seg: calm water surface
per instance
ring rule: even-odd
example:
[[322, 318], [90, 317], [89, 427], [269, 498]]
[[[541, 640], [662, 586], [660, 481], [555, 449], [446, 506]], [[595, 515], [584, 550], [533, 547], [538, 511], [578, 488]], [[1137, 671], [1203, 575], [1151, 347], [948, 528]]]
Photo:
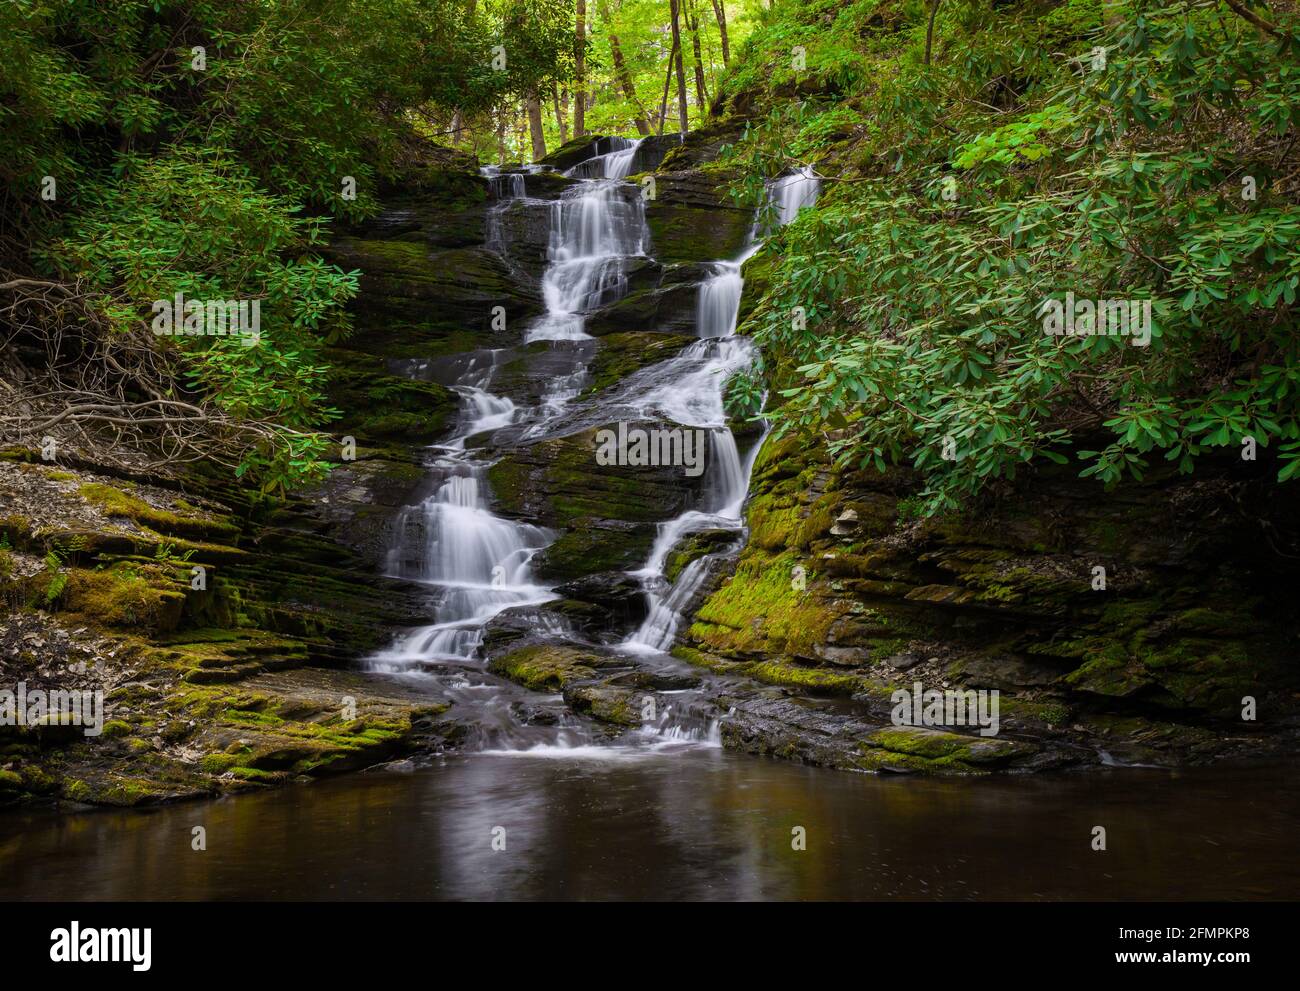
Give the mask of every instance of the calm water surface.
[[[482, 754], [453, 758], [416, 773], [373, 773], [262, 794], [144, 811], [0, 814], [0, 899], [1279, 899], [1300, 897], [1300, 777], [1294, 767], [1226, 768], [1190, 771], [1120, 768], [1085, 774], [945, 781], [846, 774], [710, 749], [664, 753], [594, 751], [589, 755]], [[191, 851], [191, 829], [200, 824], [207, 830], [207, 851]], [[1091, 850], [1092, 828], [1107, 828], [1107, 851]], [[806, 851], [791, 850], [792, 828], [806, 829]], [[505, 851], [492, 850], [494, 828], [505, 827]]]

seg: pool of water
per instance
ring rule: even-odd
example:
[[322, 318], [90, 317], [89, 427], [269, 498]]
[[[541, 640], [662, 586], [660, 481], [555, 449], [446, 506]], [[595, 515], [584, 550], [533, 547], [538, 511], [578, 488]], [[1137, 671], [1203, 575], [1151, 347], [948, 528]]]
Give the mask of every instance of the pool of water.
[[[1292, 899], [1300, 897], [1300, 776], [1292, 766], [1184, 770], [1119, 768], [1073, 774], [948, 780], [860, 775], [810, 768], [703, 747], [471, 755], [449, 758], [420, 771], [370, 773], [255, 795], [142, 810], [0, 814], [0, 898], [12, 900], [432, 899], [865, 899], [961, 900], [978, 899]], [[206, 830], [206, 851], [191, 849], [195, 826]], [[1106, 829], [1106, 851], [1092, 850], [1095, 826]], [[801, 828], [805, 849], [794, 849]]]

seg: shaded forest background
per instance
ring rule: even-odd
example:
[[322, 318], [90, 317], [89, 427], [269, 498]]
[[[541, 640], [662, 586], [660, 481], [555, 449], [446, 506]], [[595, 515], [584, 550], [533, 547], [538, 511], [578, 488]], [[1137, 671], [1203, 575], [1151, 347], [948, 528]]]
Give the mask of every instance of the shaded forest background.
[[[1070, 463], [1108, 485], [1167, 465], [1188, 473], [1208, 455], [1248, 449], [1282, 482], [1300, 472], [1294, 303], [1300, 280], [1297, 130], [1300, 36], [1294, 3], [1241, 0], [1005, 2], [993, 0], [198, 0], [13, 0], [0, 9], [0, 346], [0, 432], [28, 443], [53, 433], [71, 444], [126, 445], [162, 460], [216, 460], [271, 493], [321, 477], [334, 450], [323, 347], [351, 333], [346, 306], [359, 281], [320, 256], [331, 223], [373, 216], [386, 189], [435, 189], [448, 166], [526, 161], [587, 133], [644, 134], [717, 126], [728, 135], [719, 163], [740, 201], [755, 205], [764, 182], [798, 165], [815, 167], [826, 186], [822, 202], [773, 242], [760, 315], [746, 328], [763, 347], [765, 368], [732, 388], [738, 409], [765, 390], [778, 429], [816, 431], [844, 462], [911, 465], [925, 481], [917, 512], [943, 511], [1039, 462]], [[261, 347], [218, 338], [160, 339], [147, 329], [150, 303], [180, 292], [195, 298], [257, 298], [264, 304]], [[1067, 293], [1152, 302], [1151, 347], [1100, 335], [1061, 341], [1042, 334], [1036, 308]]]

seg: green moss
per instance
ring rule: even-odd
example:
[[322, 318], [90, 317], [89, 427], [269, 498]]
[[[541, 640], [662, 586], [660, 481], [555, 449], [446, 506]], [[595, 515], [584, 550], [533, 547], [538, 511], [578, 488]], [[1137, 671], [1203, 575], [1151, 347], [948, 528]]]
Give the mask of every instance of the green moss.
[[130, 735], [132, 728], [128, 722], [121, 720], [110, 720], [103, 725], [102, 729], [101, 736], [105, 738], [112, 738]]
[[8, 770], [0, 769], [0, 791], [7, 790], [18, 790], [24, 785], [23, 778], [16, 772]]
[[585, 394], [594, 394], [620, 381], [641, 368], [666, 359], [678, 353], [691, 339], [682, 336], [651, 333], [617, 333], [600, 336], [596, 354], [588, 368], [590, 383]]
[[67, 582], [63, 597], [63, 606], [67, 611], [80, 614], [100, 625], [150, 631], [171, 630], [179, 624], [186, 598], [183, 585], [172, 568], [164, 565], [147, 565], [139, 567], [127, 564], [119, 564], [106, 570], [74, 568], [67, 572]]
[[191, 517], [155, 508], [148, 503], [117, 488], [102, 483], [87, 483], [79, 487], [79, 494], [88, 502], [99, 507], [108, 515], [128, 518], [143, 526], [167, 535], [180, 535], [196, 538], [227, 538], [238, 534], [239, 528], [228, 522], [214, 519]]
[[489, 666], [490, 670], [534, 690], [541, 691], [559, 691], [572, 682], [592, 678], [602, 662], [599, 657], [577, 649], [547, 645], [538, 645], [514, 651], [493, 660]]
[[743, 669], [745, 674], [763, 683], [846, 696], [854, 694], [860, 688], [861, 680], [854, 676], [825, 669], [792, 664], [776, 661], [755, 663]]
[[707, 649], [726, 654], [746, 653], [815, 657], [815, 648], [826, 642], [830, 627], [849, 605], [841, 600], [826, 601], [812, 593], [810, 575], [804, 574], [806, 589], [798, 588], [794, 569], [802, 566], [799, 556], [790, 553], [774, 556], [752, 553], [739, 562], [735, 574], [707, 599], [697, 613], [690, 631], [691, 637]]
[[63, 796], [72, 801], [86, 803], [92, 800], [92, 789], [84, 780], [68, 779], [63, 782], [62, 789]]
[[266, 771], [255, 768], [235, 766], [230, 768], [230, 773], [235, 777], [241, 780], [259, 782], [275, 782], [284, 779], [284, 773]]
[[865, 757], [874, 747], [891, 755], [883, 760], [896, 760], [899, 756], [916, 759], [906, 765], [911, 769], [934, 771], [958, 771], [977, 770], [988, 766], [1003, 764], [1033, 752], [1033, 748], [1020, 742], [993, 737], [961, 734], [919, 727], [889, 727], [872, 733], [859, 747]]

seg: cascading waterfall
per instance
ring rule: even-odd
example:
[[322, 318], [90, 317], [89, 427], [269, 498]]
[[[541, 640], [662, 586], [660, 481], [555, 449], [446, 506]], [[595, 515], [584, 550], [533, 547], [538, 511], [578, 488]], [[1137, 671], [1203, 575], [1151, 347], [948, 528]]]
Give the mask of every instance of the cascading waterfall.
[[640, 142], [625, 142], [629, 146], [587, 161], [574, 168], [598, 175], [577, 189], [576, 194], [563, 197], [552, 204], [548, 266], [541, 285], [547, 313], [529, 329], [527, 340], [582, 340], [588, 337], [584, 330], [584, 314], [620, 299], [626, 293], [628, 260], [644, 255], [645, 219], [640, 192], [623, 181]]
[[[520, 722], [513, 688], [486, 675], [481, 656], [484, 626], [505, 610], [540, 605], [557, 596], [534, 578], [530, 562], [554, 537], [542, 528], [494, 516], [487, 503], [486, 463], [470, 444], [477, 436], [525, 423], [531, 431], [556, 420], [584, 383], [586, 367], [566, 365], [551, 378], [535, 409], [523, 410], [491, 388], [501, 351], [485, 351], [466, 356], [453, 387], [463, 406], [455, 435], [433, 448], [432, 495], [401, 513], [387, 568], [389, 574], [425, 583], [437, 592], [432, 624], [414, 630], [371, 660], [372, 669], [391, 672], [436, 671], [446, 697], [473, 703], [481, 714], [474, 740], [483, 751], [552, 755], [608, 754], [619, 748], [594, 747], [585, 728], [561, 709], [539, 726]], [[663, 575], [668, 556], [687, 534], [709, 531], [743, 532], [742, 511], [757, 444], [743, 458], [729, 427], [722, 397], [727, 380], [753, 363], [753, 344], [735, 335], [743, 282], [740, 265], [755, 251], [757, 231], [740, 258], [713, 263], [698, 293], [697, 342], [667, 361], [625, 401], [637, 415], [706, 431], [709, 442], [704, 483], [696, 507], [661, 525], [646, 565], [637, 572], [647, 597], [648, 618], [622, 646], [631, 652], [660, 653], [670, 648], [682, 617], [708, 573], [708, 556], [695, 559], [670, 584]], [[610, 138], [609, 151], [569, 170], [581, 183], [549, 206], [551, 223], [548, 262], [541, 284], [547, 312], [526, 330], [526, 341], [583, 342], [585, 314], [619, 299], [627, 290], [628, 263], [644, 254], [648, 236], [640, 191], [624, 180], [633, 166], [639, 142]], [[719, 723], [711, 707], [700, 705], [695, 691], [660, 692], [661, 710], [646, 719], [638, 734], [644, 744], [673, 745], [686, 741], [719, 745]], [[526, 196], [526, 170], [506, 172], [485, 167], [497, 204], [489, 222], [489, 248], [505, 253], [500, 213]], [[816, 198], [816, 178], [803, 171], [770, 183], [768, 197], [783, 223]], [[565, 636], [564, 621], [553, 615], [518, 613], [536, 634]], [[556, 346], [587, 353], [581, 343]]]
[[388, 574], [425, 583], [439, 590], [434, 624], [415, 630], [371, 661], [374, 669], [392, 672], [406, 671], [432, 661], [468, 661], [477, 657], [484, 623], [509, 607], [547, 602], [554, 594], [534, 581], [529, 564], [535, 553], [549, 543], [550, 534], [540, 528], [495, 517], [488, 509], [484, 492], [486, 467], [464, 452], [466, 439], [507, 424], [515, 417], [514, 403], [485, 391], [495, 365], [482, 369], [478, 360], [471, 360], [457, 389], [462, 398], [461, 429], [438, 450], [433, 469], [443, 480], [432, 495], [419, 505], [406, 508], [397, 519], [397, 538], [388, 555]]
[[452, 474], [423, 505], [406, 510], [400, 522], [400, 537], [389, 558], [389, 574], [437, 586], [442, 596], [432, 625], [416, 630], [375, 662], [392, 671], [431, 661], [467, 661], [476, 657], [484, 624], [503, 610], [520, 605], [539, 604], [555, 596], [533, 581], [529, 564], [533, 555], [548, 543], [548, 535], [539, 528], [497, 518], [487, 508], [483, 493], [483, 467], [461, 466], [462, 474]]
[[632, 140], [614, 136], [602, 139], [609, 146], [609, 151], [586, 160], [574, 166], [566, 174], [573, 178], [592, 179], [624, 179], [629, 173], [643, 139]]
[[781, 227], [793, 221], [801, 210], [815, 203], [820, 191], [820, 181], [811, 167], [805, 166], [771, 182], [768, 187], [769, 204], [773, 214], [774, 227]]
[[[702, 505], [660, 525], [648, 562], [635, 575], [641, 580], [646, 596], [647, 616], [638, 630], [623, 642], [623, 649], [650, 654], [669, 650], [672, 645], [682, 618], [707, 575], [707, 557], [698, 557], [682, 570], [675, 582], [669, 583], [664, 573], [667, 556], [687, 534], [710, 530], [743, 530], [742, 512], [758, 444], [754, 446], [742, 464], [734, 437], [727, 425], [722, 393], [729, 378], [752, 363], [752, 344], [735, 338], [743, 281], [741, 267], [760, 247], [752, 240], [736, 260], [713, 263], [711, 277], [701, 285], [697, 306], [697, 335], [703, 339], [682, 352], [678, 361], [704, 360], [646, 398], [649, 403], [679, 422], [711, 428], [711, 458]], [[805, 168], [768, 184], [768, 202], [779, 226], [791, 222], [802, 208], [815, 202], [820, 183], [810, 169]]]

